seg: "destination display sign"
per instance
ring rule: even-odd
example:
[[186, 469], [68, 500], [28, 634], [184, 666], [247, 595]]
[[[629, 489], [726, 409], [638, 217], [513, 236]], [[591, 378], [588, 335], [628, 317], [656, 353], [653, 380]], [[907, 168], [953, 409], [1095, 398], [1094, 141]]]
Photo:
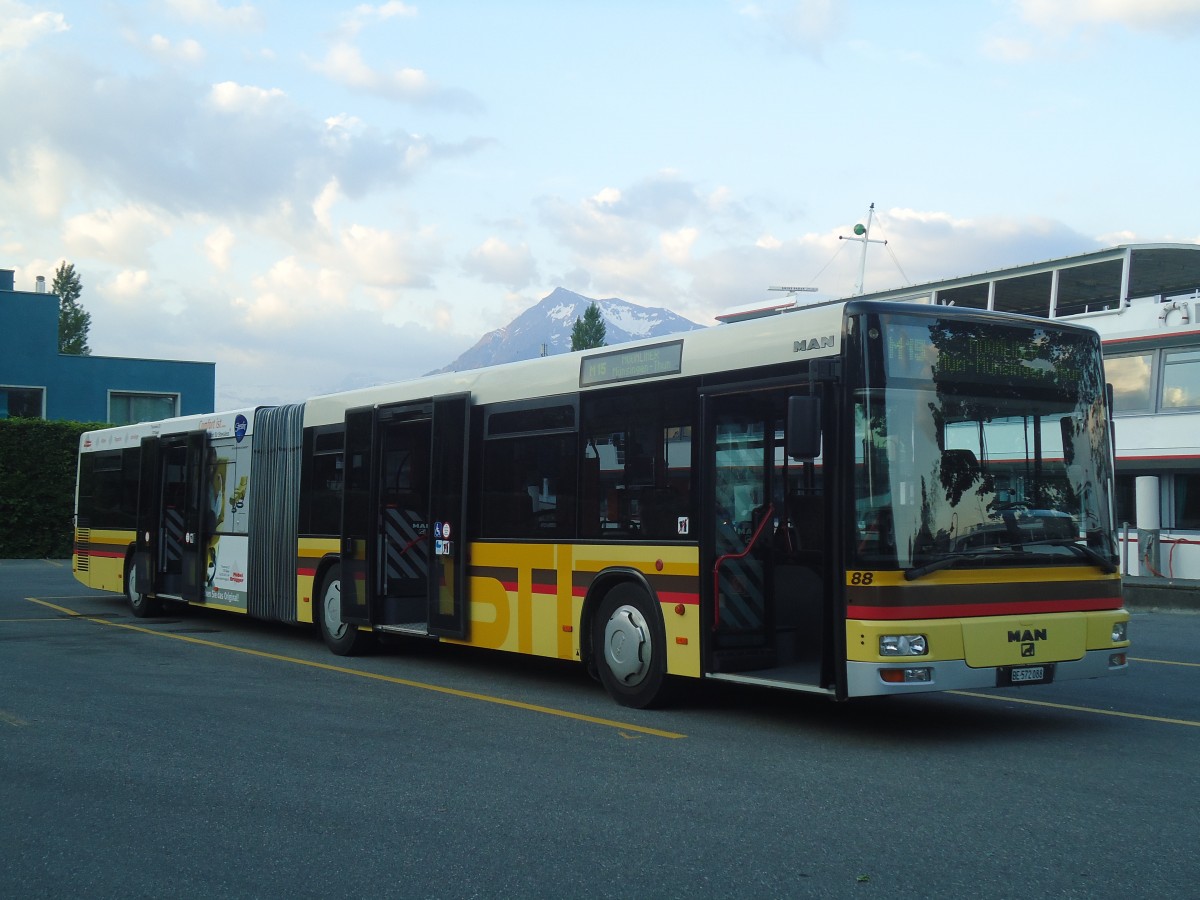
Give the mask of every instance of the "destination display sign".
[[585, 357], [581, 362], [580, 375], [580, 388], [644, 378], [674, 375], [681, 372], [683, 341], [674, 341], [661, 344], [608, 352]]
[[885, 368], [889, 379], [899, 378], [926, 381], [968, 381], [1037, 384], [1057, 384], [1078, 379], [1081, 373], [1072, 371], [1081, 352], [1086, 353], [1087, 345], [1074, 335], [1055, 335], [1053, 340], [1041, 329], [1011, 328], [991, 328], [982, 336], [969, 327], [961, 329], [946, 327], [938, 320], [931, 324], [893, 320], [886, 323], [883, 336]]

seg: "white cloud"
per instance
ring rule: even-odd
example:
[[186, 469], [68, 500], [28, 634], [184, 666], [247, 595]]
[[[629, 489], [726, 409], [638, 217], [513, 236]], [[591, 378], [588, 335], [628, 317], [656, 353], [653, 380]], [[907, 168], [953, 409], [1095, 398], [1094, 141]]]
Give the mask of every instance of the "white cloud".
[[226, 81], [212, 85], [209, 98], [212, 105], [223, 112], [252, 114], [260, 112], [271, 104], [285, 97], [284, 91], [277, 88], [266, 89], [247, 85], [241, 85], [231, 81]]
[[591, 202], [597, 206], [612, 207], [621, 201], [621, 191], [615, 188], [608, 187], [603, 189], [591, 197]]
[[124, 303], [137, 299], [143, 294], [150, 283], [150, 275], [146, 269], [130, 270], [126, 269], [119, 272], [105, 283], [101, 289], [106, 295]]
[[203, 243], [205, 254], [210, 263], [219, 271], [224, 272], [229, 270], [231, 262], [230, 255], [236, 241], [235, 234], [227, 224], [221, 224], [206, 236]]
[[341, 258], [340, 268], [345, 270], [347, 278], [372, 286], [392, 288], [407, 287], [427, 287], [432, 285], [431, 271], [440, 263], [440, 249], [434, 230], [430, 228], [421, 229], [414, 233], [402, 233], [355, 223], [343, 230], [338, 247]]
[[261, 26], [261, 17], [257, 9], [247, 2], [236, 6], [224, 6], [217, 0], [167, 0], [167, 6], [184, 21], [218, 29], [252, 29]]
[[537, 268], [528, 244], [511, 245], [494, 236], [488, 238], [479, 246], [471, 250], [463, 264], [466, 271], [478, 277], [485, 282], [505, 285], [517, 291], [527, 286], [536, 278]]
[[347, 306], [347, 282], [331, 269], [320, 266], [306, 266], [294, 255], [279, 260], [264, 274], [251, 280], [257, 294], [250, 300], [238, 299], [233, 303], [242, 313], [245, 323], [252, 328], [291, 330], [319, 320], [324, 316], [332, 316]]
[[342, 196], [339, 183], [336, 178], [332, 178], [323, 188], [313, 203], [313, 211], [314, 217], [326, 231], [332, 232], [333, 228], [331, 213], [333, 206]]
[[746, 4], [739, 9], [740, 13], [760, 24], [771, 40], [806, 55], [819, 56], [827, 43], [839, 30], [841, 13], [835, 0], [762, 0], [762, 2]]
[[[56, 224], [70, 197], [73, 185], [81, 184], [86, 178], [86, 171], [68, 156], [55, 150], [45, 142], [37, 141], [23, 148], [13, 147], [7, 156], [8, 177], [0, 177], [0, 207], [14, 213], [19, 210], [22, 218]], [[0, 216], [0, 227], [5, 220]]]
[[24, 4], [0, 0], [0, 52], [24, 49], [43, 37], [48, 35], [67, 31], [70, 27], [62, 13], [43, 11], [35, 11]]
[[395, 18], [412, 18], [418, 15], [417, 8], [396, 0], [377, 5], [363, 4], [356, 6], [343, 22], [343, 32], [349, 36], [357, 35], [363, 28]]
[[115, 262], [141, 262], [147, 260], [150, 249], [156, 241], [170, 234], [171, 228], [164, 218], [144, 206], [127, 205], [116, 209], [99, 209], [70, 217], [65, 223], [63, 237], [64, 243], [72, 255], [96, 257]]
[[1155, 31], [1175, 35], [1200, 31], [1200, 5], [1194, 0], [1016, 0], [1021, 15], [1029, 22], [1039, 27], [1055, 30], [1069, 29], [1078, 26], [1118, 25], [1140, 30]]
[[362, 91], [391, 100], [458, 110], [475, 113], [482, 108], [477, 98], [465, 91], [444, 88], [434, 82], [422, 69], [405, 66], [374, 68], [365, 61], [358, 47], [346, 40], [337, 40], [329, 48], [324, 59], [310, 64], [312, 68], [342, 86]]
[[686, 227], [673, 232], [665, 232], [658, 237], [665, 260], [674, 265], [682, 265], [686, 264], [699, 235], [698, 229]]
[[392, 98], [412, 101], [424, 99], [433, 89], [426, 74], [420, 69], [401, 67], [388, 72], [380, 72], [373, 69], [364, 61], [358, 48], [346, 42], [338, 42], [331, 46], [323, 61], [313, 67], [341, 85], [363, 89]]
[[155, 56], [162, 61], [170, 63], [181, 62], [189, 64], [196, 64], [204, 61], [205, 55], [203, 47], [195, 40], [190, 38], [177, 42], [173, 42], [163, 35], [155, 34], [148, 40], [148, 47]]

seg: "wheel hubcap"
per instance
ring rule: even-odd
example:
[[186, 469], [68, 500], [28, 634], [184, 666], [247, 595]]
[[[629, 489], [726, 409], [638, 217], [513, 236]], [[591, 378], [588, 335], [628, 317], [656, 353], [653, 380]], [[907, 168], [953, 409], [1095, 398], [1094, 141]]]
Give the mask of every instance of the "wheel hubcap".
[[618, 681], [627, 686], [635, 686], [641, 683], [649, 671], [652, 654], [652, 646], [648, 624], [640, 612], [635, 607], [624, 605], [615, 610], [605, 626], [604, 651], [606, 665]]
[[337, 581], [328, 586], [323, 601], [323, 612], [326, 628], [330, 635], [334, 638], [340, 638], [348, 626], [341, 620], [340, 585]]

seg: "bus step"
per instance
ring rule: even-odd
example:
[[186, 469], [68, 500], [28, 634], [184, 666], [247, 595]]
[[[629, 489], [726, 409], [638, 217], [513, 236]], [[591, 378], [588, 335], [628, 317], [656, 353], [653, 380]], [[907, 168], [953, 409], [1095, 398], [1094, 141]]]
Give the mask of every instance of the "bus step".
[[713, 653], [713, 672], [738, 672], [771, 669], [777, 665], [777, 654], [773, 648], [761, 648], [727, 649], [719, 650]]
[[428, 629], [428, 623], [424, 622], [378, 625], [374, 626], [376, 631], [387, 634], [398, 634], [414, 636], [429, 636]]

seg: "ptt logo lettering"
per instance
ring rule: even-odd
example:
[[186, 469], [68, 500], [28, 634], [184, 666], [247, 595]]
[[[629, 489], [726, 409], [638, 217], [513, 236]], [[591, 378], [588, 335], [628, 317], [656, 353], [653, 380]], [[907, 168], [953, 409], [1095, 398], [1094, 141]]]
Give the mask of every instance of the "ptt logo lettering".
[[1008, 643], [1021, 643], [1021, 657], [1034, 657], [1036, 653], [1036, 642], [1048, 640], [1047, 629], [1040, 628], [1038, 629], [1020, 629], [1008, 631]]

